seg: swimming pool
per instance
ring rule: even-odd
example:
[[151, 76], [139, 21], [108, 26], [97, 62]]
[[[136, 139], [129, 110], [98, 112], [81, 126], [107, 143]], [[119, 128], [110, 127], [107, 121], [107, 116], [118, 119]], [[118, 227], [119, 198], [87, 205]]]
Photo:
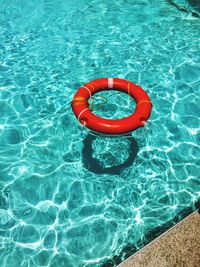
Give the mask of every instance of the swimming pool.
[[[30, 266], [73, 267], [114, 266], [126, 257], [142, 247], [165, 229], [182, 218], [188, 212], [194, 209], [194, 205], [200, 196], [199, 167], [199, 141], [200, 135], [199, 112], [200, 70], [199, 19], [188, 13], [180, 12], [166, 1], [150, 0], [119, 1], [97, 0], [62, 1], [58, 0], [6, 1], [2, 0], [0, 14], [0, 194], [0, 266], [9, 267]], [[126, 136], [116, 138], [92, 134], [78, 123], [72, 112], [70, 103], [74, 94], [81, 84], [100, 77], [119, 77], [130, 80], [142, 86], [149, 94], [153, 103], [153, 111], [147, 127]], [[101, 94], [107, 97], [108, 103], [102, 106], [101, 99], [95, 101], [95, 111], [98, 115], [115, 118], [130, 114], [134, 108], [134, 103], [124, 94], [112, 94], [106, 93]]]

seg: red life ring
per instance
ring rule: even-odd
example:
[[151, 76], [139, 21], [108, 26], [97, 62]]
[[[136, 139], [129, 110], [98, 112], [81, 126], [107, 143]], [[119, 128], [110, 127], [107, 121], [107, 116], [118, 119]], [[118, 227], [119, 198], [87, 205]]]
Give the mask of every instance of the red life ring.
[[[145, 91], [140, 87], [136, 85], [129, 81], [123, 79], [117, 78], [102, 78], [90, 82], [80, 87], [74, 96], [72, 103], [72, 108], [75, 115], [80, 122], [80, 123], [93, 130], [99, 132], [109, 134], [120, 134], [129, 132], [134, 130], [144, 125], [144, 124], [150, 116], [152, 107], [152, 104], [149, 97]], [[88, 99], [94, 94], [98, 92], [104, 90], [116, 90], [124, 92], [128, 94], [133, 97], [136, 102], [136, 108], [134, 113], [127, 117], [120, 119], [114, 120], [102, 118], [97, 116], [92, 113], [89, 107]]]

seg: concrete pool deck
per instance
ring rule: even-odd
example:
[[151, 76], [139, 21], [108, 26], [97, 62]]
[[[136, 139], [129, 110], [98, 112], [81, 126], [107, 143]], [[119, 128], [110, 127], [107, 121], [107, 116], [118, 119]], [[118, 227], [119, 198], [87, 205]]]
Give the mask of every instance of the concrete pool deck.
[[197, 210], [179, 223], [166, 232], [135, 254], [119, 265], [118, 267], [200, 267], [200, 215]]

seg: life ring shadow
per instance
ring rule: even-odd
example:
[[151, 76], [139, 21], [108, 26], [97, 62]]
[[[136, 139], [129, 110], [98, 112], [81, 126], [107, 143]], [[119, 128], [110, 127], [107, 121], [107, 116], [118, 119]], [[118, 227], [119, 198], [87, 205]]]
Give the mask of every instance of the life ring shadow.
[[99, 160], [92, 157], [93, 150], [92, 149], [92, 142], [98, 137], [90, 134], [88, 134], [84, 140], [83, 142], [82, 157], [83, 166], [90, 171], [97, 174], [114, 174], [112, 175], [120, 174], [122, 170], [132, 165], [136, 157], [139, 150], [139, 147], [137, 142], [135, 138], [131, 137], [132, 138], [127, 138], [130, 141], [129, 156], [123, 163], [119, 165], [106, 168], [104, 168]]

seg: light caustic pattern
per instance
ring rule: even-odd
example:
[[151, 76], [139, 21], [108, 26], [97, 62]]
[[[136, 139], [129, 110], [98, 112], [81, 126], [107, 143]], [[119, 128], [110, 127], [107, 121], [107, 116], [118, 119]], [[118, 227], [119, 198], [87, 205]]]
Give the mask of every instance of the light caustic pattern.
[[[200, 195], [199, 170], [200, 163], [199, 154], [200, 125], [199, 120], [200, 72], [199, 19], [179, 11], [165, 1], [138, 0], [132, 1], [85, 1], [38, 1], [2, 1], [0, 12], [0, 183], [0, 266], [5, 267], [51, 266], [82, 267], [102, 266], [107, 262], [107, 266], [115, 266], [118, 254], [118, 262], [149, 241], [149, 231], [173, 221], [176, 216], [189, 207], [193, 208]], [[153, 104], [153, 112], [147, 127], [134, 132], [131, 137], [112, 138], [92, 135], [78, 123], [71, 110], [70, 102], [77, 88], [86, 82], [101, 77], [119, 77], [130, 80], [144, 88], [150, 96]], [[101, 95], [107, 97], [109, 103], [102, 105], [101, 97], [95, 100], [95, 113], [101, 116], [113, 118], [122, 117], [133, 112], [134, 106], [133, 101], [125, 94], [121, 93], [111, 96], [106, 92]]]

